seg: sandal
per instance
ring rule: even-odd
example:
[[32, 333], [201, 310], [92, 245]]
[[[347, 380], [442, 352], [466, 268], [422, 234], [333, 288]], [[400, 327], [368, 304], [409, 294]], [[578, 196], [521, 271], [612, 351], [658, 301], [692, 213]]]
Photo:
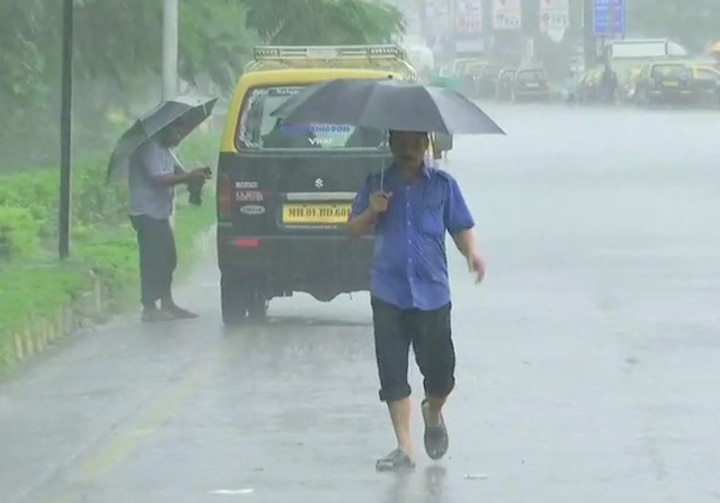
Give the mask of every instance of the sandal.
[[425, 424], [424, 439], [424, 443], [425, 449], [429, 457], [434, 460], [440, 460], [446, 453], [449, 446], [449, 438], [442, 414], [440, 418], [440, 425], [434, 426], [429, 425], [428, 419], [429, 403], [427, 399], [424, 399], [421, 406], [423, 418]]
[[376, 463], [376, 470], [379, 472], [384, 472], [406, 470], [411, 470], [415, 468], [415, 464], [409, 456], [405, 452], [398, 448], [393, 451], [383, 458], [379, 459]]

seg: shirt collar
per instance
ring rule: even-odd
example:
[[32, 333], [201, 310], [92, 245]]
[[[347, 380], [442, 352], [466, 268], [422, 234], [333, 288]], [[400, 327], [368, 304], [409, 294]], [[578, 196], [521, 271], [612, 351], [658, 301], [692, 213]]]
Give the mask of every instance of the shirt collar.
[[[431, 173], [430, 168], [425, 160], [422, 161], [422, 166], [421, 171], [423, 178], [428, 179], [430, 179], [431, 175]], [[390, 165], [388, 169], [391, 173], [397, 173], [397, 166], [394, 160]]]

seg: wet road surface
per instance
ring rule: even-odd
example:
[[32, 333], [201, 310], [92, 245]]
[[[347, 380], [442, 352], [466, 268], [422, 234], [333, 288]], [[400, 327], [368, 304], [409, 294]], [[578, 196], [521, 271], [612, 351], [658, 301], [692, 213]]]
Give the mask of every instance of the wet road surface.
[[[425, 459], [410, 477], [374, 473], [374, 460], [394, 446], [384, 407], [378, 402], [367, 294], [322, 304], [301, 296], [273, 302], [269, 326], [224, 331], [218, 312], [217, 276], [211, 256], [178, 297], [203, 315], [201, 320], [160, 328], [125, 320], [81, 336], [22, 367], [0, 386], [0, 503], [137, 503], [251, 501], [272, 503], [531, 502], [720, 502], [720, 399], [720, 348], [718, 299], [720, 231], [715, 221], [720, 211], [717, 156], [717, 113], [489, 106], [489, 110], [508, 131], [508, 138], [460, 137], [446, 167], [458, 177], [477, 218], [488, 261], [487, 282], [477, 288], [458, 254], [452, 254], [456, 343], [459, 356], [458, 387], [445, 413], [452, 441], [448, 457], [436, 465]], [[419, 402], [420, 378], [413, 370], [414, 393]]]

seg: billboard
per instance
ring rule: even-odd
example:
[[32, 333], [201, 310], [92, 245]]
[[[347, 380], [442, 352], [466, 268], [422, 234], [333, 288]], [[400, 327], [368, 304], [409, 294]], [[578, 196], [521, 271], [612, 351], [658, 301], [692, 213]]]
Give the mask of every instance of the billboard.
[[540, 9], [539, 14], [540, 24], [539, 28], [541, 33], [546, 33], [552, 39], [559, 42], [563, 37], [570, 24], [569, 0], [540, 0]]
[[483, 0], [457, 0], [456, 23], [456, 33], [461, 36], [478, 35], [482, 34], [483, 30]]
[[493, 0], [493, 28], [496, 30], [520, 30], [522, 26], [522, 13], [521, 0]]

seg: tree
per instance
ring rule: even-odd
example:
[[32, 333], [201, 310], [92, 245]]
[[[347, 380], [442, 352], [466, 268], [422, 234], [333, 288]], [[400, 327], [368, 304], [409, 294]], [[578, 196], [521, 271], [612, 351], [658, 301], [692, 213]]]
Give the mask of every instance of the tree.
[[[179, 74], [187, 82], [213, 82], [226, 91], [234, 84], [248, 59], [253, 45], [261, 41], [280, 44], [326, 44], [381, 43], [403, 29], [402, 15], [396, 9], [380, 4], [356, 0], [182, 0], [180, 4]], [[102, 132], [108, 110], [112, 107], [127, 108], [139, 95], [146, 98], [159, 93], [162, 62], [162, 0], [75, 0], [74, 70], [76, 91], [75, 112], [77, 137], [87, 137], [87, 144], [94, 144], [93, 135]], [[7, 160], [15, 146], [22, 153], [30, 145], [49, 145], [54, 153], [59, 103], [62, 25], [61, 2], [42, 0], [0, 0], [0, 112], [4, 127], [0, 129], [0, 161]]]
[[403, 32], [405, 27], [403, 16], [397, 8], [381, 3], [371, 3], [361, 0], [245, 0], [248, 10], [248, 27], [258, 32], [265, 44], [286, 45], [369, 44], [386, 42], [393, 36]]

